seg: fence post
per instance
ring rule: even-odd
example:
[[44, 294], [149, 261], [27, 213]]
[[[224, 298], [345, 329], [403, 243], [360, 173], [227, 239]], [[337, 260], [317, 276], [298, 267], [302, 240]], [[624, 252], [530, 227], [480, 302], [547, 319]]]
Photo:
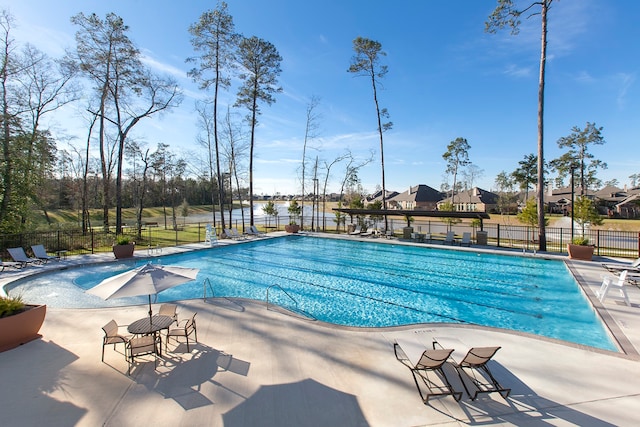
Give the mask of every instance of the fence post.
[[500, 247], [500, 225], [498, 222], [497, 227], [497, 247]]
[[94, 231], [95, 230], [91, 229], [91, 254], [94, 254]]
[[600, 237], [600, 229], [596, 230], [596, 255], [600, 256], [600, 243], [599, 245]]

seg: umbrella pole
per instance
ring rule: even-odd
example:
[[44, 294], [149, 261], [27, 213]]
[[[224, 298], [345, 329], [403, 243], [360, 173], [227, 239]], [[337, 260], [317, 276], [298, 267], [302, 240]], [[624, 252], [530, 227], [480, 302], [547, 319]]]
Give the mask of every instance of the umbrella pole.
[[150, 325], [152, 322], [152, 311], [151, 298], [151, 294], [149, 294], [149, 313]]

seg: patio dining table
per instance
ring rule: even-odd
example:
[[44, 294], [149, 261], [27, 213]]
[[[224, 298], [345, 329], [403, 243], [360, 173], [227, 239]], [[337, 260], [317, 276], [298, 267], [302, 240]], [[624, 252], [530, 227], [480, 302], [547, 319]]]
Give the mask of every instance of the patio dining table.
[[144, 317], [128, 325], [128, 333], [136, 335], [152, 335], [156, 336], [157, 332], [167, 328], [175, 321], [173, 317], [162, 315], [155, 315], [151, 317]]

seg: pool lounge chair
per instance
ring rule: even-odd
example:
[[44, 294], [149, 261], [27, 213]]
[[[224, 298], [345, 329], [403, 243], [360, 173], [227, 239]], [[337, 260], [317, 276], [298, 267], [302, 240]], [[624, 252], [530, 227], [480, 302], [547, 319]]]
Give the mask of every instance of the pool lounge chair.
[[370, 237], [374, 235], [374, 229], [372, 228], [370, 228], [360, 234], [361, 237]]
[[30, 264], [37, 263], [42, 263], [42, 260], [37, 259], [39, 258], [28, 257], [22, 247], [18, 247], [16, 248], [8, 248], [7, 250], [14, 261], [21, 264], [22, 266], [26, 266]]
[[635, 272], [640, 272], [640, 258], [638, 258], [632, 263], [603, 263], [602, 266], [610, 272], [617, 274], [624, 270], [627, 270]]
[[[475, 400], [480, 393], [490, 393], [497, 392], [505, 399], [509, 396], [511, 389], [502, 387], [492, 374], [487, 364], [501, 347], [475, 347], [469, 348], [460, 341], [454, 338], [440, 337], [433, 337], [433, 348], [448, 348], [455, 347], [456, 350], [452, 353], [449, 359], [455, 368], [466, 392], [472, 400]], [[469, 390], [469, 386], [472, 386], [474, 390], [473, 395]]]
[[51, 260], [59, 261], [60, 257], [47, 254], [46, 250], [43, 245], [39, 244], [41, 245], [32, 245], [31, 248], [35, 257], [45, 263]]
[[[397, 360], [407, 367], [411, 372], [420, 396], [424, 404], [428, 404], [429, 398], [433, 396], [441, 396], [452, 395], [457, 402], [462, 398], [462, 392], [456, 392], [453, 388], [446, 376], [442, 368], [453, 351], [453, 349], [425, 349], [424, 345], [415, 340], [396, 338], [394, 344], [394, 352]], [[438, 383], [427, 375], [431, 371], [438, 380]], [[424, 393], [419, 385], [421, 381], [428, 391]]]
[[19, 269], [17, 268], [22, 268], [23, 265], [21, 263], [8, 261], [0, 261], [0, 267], [1, 267], [0, 271], [4, 271], [6, 267], [7, 268], [14, 268]]
[[443, 244], [449, 244], [453, 245], [455, 242], [455, 233], [452, 231], [448, 231], [443, 242]]
[[265, 235], [265, 233], [259, 231], [255, 225], [252, 225], [251, 227], [250, 225], [245, 234], [255, 237], [264, 237]]
[[469, 232], [463, 232], [463, 235], [461, 241], [459, 242], [460, 246], [461, 246], [465, 245], [470, 247], [471, 245], [471, 233]]
[[354, 230], [354, 231], [348, 233], [351, 235], [360, 235], [362, 232], [361, 226], [356, 226]]
[[227, 237], [234, 240], [242, 240], [245, 238], [234, 228], [230, 228], [228, 229], [224, 229], [224, 232]]

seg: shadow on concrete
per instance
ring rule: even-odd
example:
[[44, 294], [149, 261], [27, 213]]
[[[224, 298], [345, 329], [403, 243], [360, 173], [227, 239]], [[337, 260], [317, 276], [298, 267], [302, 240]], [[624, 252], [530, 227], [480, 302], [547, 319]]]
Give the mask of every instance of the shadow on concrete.
[[[6, 426], [31, 425], [38, 425], [43, 420], [47, 420], [48, 425], [76, 425], [88, 411], [84, 408], [77, 407], [67, 400], [74, 400], [66, 398], [61, 402], [50, 395], [57, 392], [72, 395], [77, 391], [77, 386], [67, 379], [61, 371], [79, 358], [75, 355], [51, 341], [46, 341], [39, 339], [0, 354], [0, 379], [2, 392], [0, 402], [1, 424]], [[19, 411], [15, 408], [25, 408]]]
[[369, 425], [364, 416], [355, 396], [332, 388], [311, 379], [306, 379], [299, 382], [261, 386], [254, 394], [225, 414], [223, 414], [223, 426], [228, 427], [243, 427], [247, 426], [260, 427], [299, 427], [354, 426], [365, 427]]

